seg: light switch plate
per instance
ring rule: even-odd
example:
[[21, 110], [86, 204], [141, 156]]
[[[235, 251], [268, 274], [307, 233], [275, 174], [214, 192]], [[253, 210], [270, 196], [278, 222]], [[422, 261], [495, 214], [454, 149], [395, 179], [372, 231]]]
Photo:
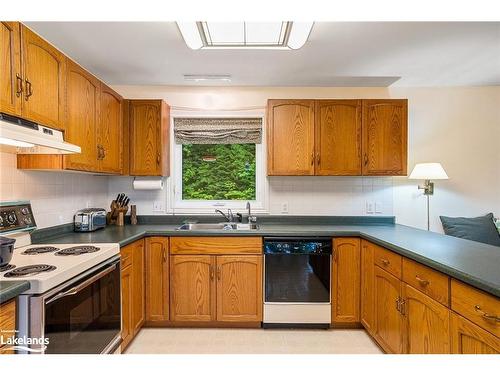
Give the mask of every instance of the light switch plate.
[[288, 213], [288, 202], [283, 202], [281, 205], [281, 213], [285, 214]]
[[374, 205], [372, 201], [366, 201], [366, 213], [371, 214], [375, 213], [374, 212]]
[[375, 213], [382, 213], [382, 203], [380, 201], [376, 201], [378, 202], [375, 202]]

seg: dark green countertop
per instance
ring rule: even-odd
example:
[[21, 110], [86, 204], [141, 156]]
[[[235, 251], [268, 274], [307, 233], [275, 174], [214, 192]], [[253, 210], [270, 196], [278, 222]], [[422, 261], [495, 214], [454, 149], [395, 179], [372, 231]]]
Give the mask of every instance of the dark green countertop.
[[249, 231], [179, 231], [175, 229], [179, 224], [155, 224], [127, 225], [123, 227], [112, 226], [90, 233], [67, 233], [41, 239], [37, 243], [106, 243], [111, 242], [118, 243], [123, 246], [146, 236], [304, 236], [327, 236], [331, 237], [350, 236], [357, 236], [364, 238], [437, 270], [500, 298], [500, 247], [493, 246], [395, 224], [334, 225], [310, 224], [265, 224], [260, 224], [259, 230]]
[[0, 304], [18, 296], [20, 294], [30, 288], [29, 282], [25, 281], [0, 281]]

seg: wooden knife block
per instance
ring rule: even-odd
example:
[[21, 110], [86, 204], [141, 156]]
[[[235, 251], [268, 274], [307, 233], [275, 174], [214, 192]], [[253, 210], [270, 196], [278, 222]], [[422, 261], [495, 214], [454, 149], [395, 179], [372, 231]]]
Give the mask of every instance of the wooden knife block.
[[123, 207], [120, 207], [114, 199], [111, 203], [110, 207], [111, 211], [107, 213], [107, 224], [110, 225], [114, 225], [123, 226], [124, 224], [125, 214], [127, 213], [128, 209], [128, 205]]

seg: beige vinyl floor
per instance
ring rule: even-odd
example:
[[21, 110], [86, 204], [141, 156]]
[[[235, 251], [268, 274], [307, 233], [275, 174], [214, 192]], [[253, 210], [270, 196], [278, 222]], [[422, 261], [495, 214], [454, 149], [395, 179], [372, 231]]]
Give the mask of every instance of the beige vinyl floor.
[[124, 354], [374, 354], [382, 352], [363, 329], [359, 329], [314, 330], [290, 329], [232, 329], [228, 328], [206, 329], [184, 328], [143, 328], [126, 350]]

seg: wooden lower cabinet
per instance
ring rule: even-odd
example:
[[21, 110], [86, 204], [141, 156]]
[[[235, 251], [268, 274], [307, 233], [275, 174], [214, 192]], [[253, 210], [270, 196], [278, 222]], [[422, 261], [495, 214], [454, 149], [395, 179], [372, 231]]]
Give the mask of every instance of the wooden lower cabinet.
[[397, 308], [397, 304], [401, 295], [401, 283], [399, 279], [375, 265], [375, 281], [374, 285], [375, 295], [375, 315], [376, 327], [374, 336], [378, 342], [386, 352], [395, 354], [399, 353], [403, 353], [403, 318]]
[[500, 339], [487, 331], [466, 319], [452, 312], [451, 315], [451, 350], [453, 354], [500, 354]]
[[334, 238], [334, 245], [333, 266], [332, 279], [332, 323], [359, 323], [360, 317], [360, 238]]
[[171, 290], [170, 317], [172, 321], [183, 322], [210, 322], [214, 321], [225, 322], [258, 322], [262, 320], [262, 256], [248, 255], [230, 256], [198, 255], [175, 255], [170, 257], [170, 282]]
[[206, 255], [178, 255], [170, 257], [171, 313], [171, 317], [172, 321], [211, 321], [215, 319], [215, 257]]
[[374, 255], [374, 245], [368, 241], [364, 240], [361, 240], [361, 252], [360, 256], [361, 260], [361, 279], [360, 302], [360, 320], [365, 329], [372, 335], [375, 333], [376, 326], [375, 313], [375, 298], [374, 283], [375, 279], [374, 272], [375, 274]]
[[126, 347], [140, 330], [145, 320], [145, 306], [144, 283], [144, 240], [140, 240], [122, 248], [120, 252], [121, 254], [121, 269], [122, 323], [122, 351]]
[[450, 354], [450, 310], [445, 306], [405, 283], [402, 283], [402, 295], [404, 303], [402, 309], [402, 313], [404, 317], [405, 328], [404, 332], [405, 336], [405, 352], [411, 354]]
[[14, 350], [9, 350], [9, 348], [1, 344], [7, 342], [10, 338], [15, 336], [16, 320], [16, 303], [14, 299], [10, 301], [2, 304], [0, 306], [0, 354], [14, 354]]
[[146, 294], [146, 321], [150, 322], [169, 321], [169, 256], [168, 251], [169, 239], [166, 237], [149, 237], [145, 239], [146, 247], [146, 252], [145, 256], [146, 264], [145, 281]]
[[258, 322], [262, 321], [262, 311], [263, 307], [262, 294], [262, 256], [216, 256], [217, 272], [217, 320], [227, 322], [243, 321], [248, 322]]

